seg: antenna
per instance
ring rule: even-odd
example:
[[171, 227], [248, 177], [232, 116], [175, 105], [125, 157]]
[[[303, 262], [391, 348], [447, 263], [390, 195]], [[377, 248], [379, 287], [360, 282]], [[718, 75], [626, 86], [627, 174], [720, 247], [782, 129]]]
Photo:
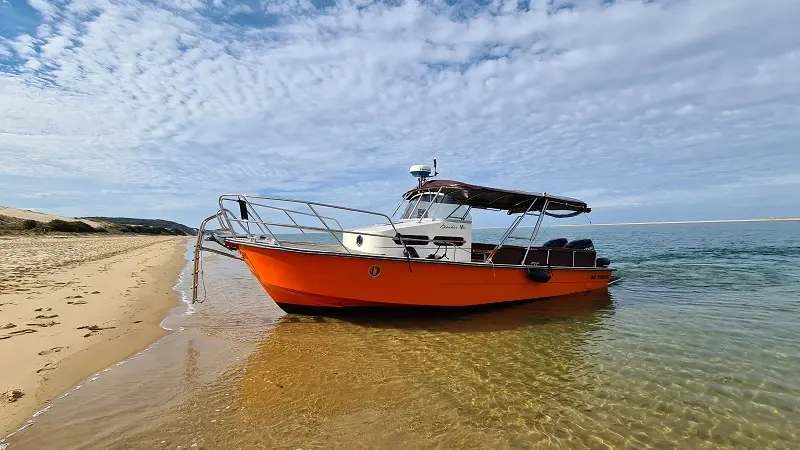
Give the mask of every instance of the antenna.
[[424, 164], [412, 165], [409, 170], [411, 175], [418, 179], [418, 184], [419, 188], [432, 176], [434, 177], [438, 175], [437, 164], [437, 159], [433, 155], [438, 143], [441, 134], [444, 130], [444, 126], [449, 116], [446, 116], [443, 122], [439, 135], [434, 140], [431, 150], [430, 155], [433, 159], [433, 169], [428, 165]]
[[[438, 146], [440, 140], [444, 132], [449, 116], [445, 116], [445, 117], [439, 130], [439, 132], [434, 139], [434, 141], [432, 145], [430, 153], [430, 157], [433, 157], [434, 153]], [[435, 157], [434, 157], [434, 161], [435, 161]]]

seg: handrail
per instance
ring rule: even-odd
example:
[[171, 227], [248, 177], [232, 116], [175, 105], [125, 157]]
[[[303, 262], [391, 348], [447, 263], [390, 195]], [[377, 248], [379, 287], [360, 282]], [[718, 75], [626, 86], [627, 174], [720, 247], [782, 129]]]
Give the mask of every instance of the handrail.
[[[262, 221], [261, 217], [260, 216], [250, 203], [251, 202], [246, 202], [247, 209], [259, 220], [257, 221]], [[260, 230], [265, 234], [269, 233], [270, 235], [274, 237], [274, 233], [268, 228], [270, 227], [266, 227], [266, 230], [263, 228], [257, 223], [257, 226], [258, 224]]]
[[[284, 212], [289, 219], [296, 225], [299, 226], [299, 225], [291, 216], [288, 211], [284, 211]], [[300, 229], [301, 233], [305, 235], [305, 232], [302, 228]]]
[[[282, 224], [270, 222], [264, 222], [263, 225], [269, 225], [282, 227], [296, 229], [306, 229], [304, 230], [323, 232], [330, 233], [330, 229], [323, 228], [311, 226], [301, 225], [296, 225]], [[395, 239], [397, 236], [392, 236], [382, 235], [360, 231], [341, 230], [340, 232], [348, 234], [352, 234], [382, 238], [387, 239]], [[237, 222], [243, 222], [242, 219], [233, 218], [232, 221]]]
[[351, 254], [350, 250], [346, 247], [342, 241], [335, 234], [330, 228], [327, 224], [319, 215], [313, 207], [313, 206], [309, 205], [309, 207], [314, 213], [327, 230], [341, 245], [347, 252], [349, 254]]
[[[229, 215], [235, 217], [231, 211], [226, 208], [221, 207], [217, 214], [224, 218], [228, 225], [227, 228], [223, 226], [223, 228], [224, 228], [228, 229], [231, 233], [235, 235], [235, 232], [229, 218]], [[249, 235], [249, 230], [248, 233]]]
[[[215, 216], [223, 228], [225, 223], [235, 238], [257, 238], [250, 229], [251, 223], [271, 237], [276, 246], [285, 246], [270, 227], [278, 227], [298, 230], [304, 235], [309, 231], [328, 233], [341, 247], [341, 251], [352, 254], [351, 249], [344, 244], [344, 234], [357, 234], [392, 240], [401, 245], [404, 251], [403, 255], [411, 261], [411, 254], [406, 241], [414, 241], [401, 235], [391, 217], [383, 213], [312, 201], [242, 194], [222, 194], [218, 199], [220, 210]], [[337, 218], [322, 215], [314, 206], [381, 217], [392, 229], [393, 236], [345, 230]], [[527, 210], [517, 217], [503, 234], [496, 246], [487, 255], [486, 262], [491, 264], [494, 256], [511, 239], [528, 239], [527, 249], [520, 264], [524, 265], [531, 248], [532, 242], [536, 237], [541, 226], [543, 215], [539, 212], [534, 230], [529, 238], [511, 236], [524, 218], [530, 214], [535, 202], [531, 202]], [[281, 223], [264, 220], [258, 212], [258, 207], [285, 213], [291, 223]], [[294, 219], [293, 214], [314, 217], [321, 222], [322, 227], [301, 225]], [[268, 204], [264, 202], [278, 202], [302, 204], [309, 208], [310, 213]], [[225, 202], [244, 202], [245, 206], [240, 206], [240, 211], [248, 218], [240, 218], [225, 206]], [[334, 221], [339, 229], [332, 228], [326, 220]], [[244, 232], [244, 236], [235, 231], [235, 224]], [[429, 212], [432, 208], [432, 204], [425, 209]], [[545, 209], [548, 202], [546, 198]]]
[[[227, 229], [221, 218], [222, 214], [221, 215], [219, 211], [213, 216], [216, 217], [221, 229]], [[231, 229], [230, 231], [232, 231]]]
[[362, 213], [380, 216], [389, 219], [385, 214], [371, 211], [357, 209], [335, 205], [322, 203], [303, 200], [288, 199], [282, 198], [257, 196], [245, 194], [224, 194], [220, 196], [220, 200], [227, 197], [254, 198], [266, 200], [290, 202], [291, 203], [297, 203], [309, 205], [313, 205]]
[[197, 288], [199, 280], [200, 261], [202, 244], [205, 234], [205, 225], [211, 220], [215, 218], [220, 219], [221, 211], [218, 211], [217, 213], [204, 219], [201, 223], [198, 233], [194, 250], [193, 267], [192, 301], [192, 303], [195, 303], [197, 298]]
[[[317, 217], [313, 214], [305, 213], [305, 212], [282, 208], [275, 206], [262, 204], [258, 203], [250, 202], [253, 206], [257, 206], [282, 211], [289, 215], [288, 213], [293, 213], [307, 216], [312, 217]], [[333, 217], [323, 216], [318, 216], [325, 219], [332, 220], [336, 222], [340, 230], [344, 229], [343, 228], [340, 223], [337, 219]]]
[[[250, 223], [262, 224], [267, 227], [270, 225], [280, 227], [322, 231], [330, 233], [342, 246], [345, 250], [349, 252], [323, 218], [334, 220], [340, 228], [339, 232], [348, 233], [354, 233], [343, 229], [339, 221], [334, 218], [319, 215], [312, 206], [316, 206], [378, 216], [386, 220], [386, 223], [392, 227], [394, 234], [391, 238], [397, 238], [404, 249], [406, 255], [410, 255], [405, 240], [400, 234], [390, 217], [382, 213], [311, 201], [282, 198], [240, 194], [221, 194], [218, 199], [219, 206], [231, 230], [233, 229], [231, 218], [246, 230], [243, 224]], [[314, 214], [303, 213], [299, 211], [289, 210], [289, 211], [316, 217], [323, 223], [325, 229], [306, 226], [282, 224], [263, 221], [256, 212], [255, 216], [260, 220], [237, 219], [231, 211], [224, 207], [224, 201], [231, 201], [244, 200], [249, 207], [257, 206], [279, 210], [285, 210], [282, 208], [251, 202], [251, 198], [270, 201], [305, 204]], [[281, 244], [273, 232], [269, 229], [269, 233], [277, 243]], [[388, 236], [375, 235], [384, 238]], [[247, 234], [252, 235], [248, 229]]]

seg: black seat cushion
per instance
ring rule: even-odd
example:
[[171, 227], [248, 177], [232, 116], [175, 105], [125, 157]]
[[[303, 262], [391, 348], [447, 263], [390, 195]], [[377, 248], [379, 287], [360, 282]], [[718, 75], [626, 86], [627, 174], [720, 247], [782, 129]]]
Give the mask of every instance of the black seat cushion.
[[559, 248], [563, 247], [568, 244], [568, 239], [566, 238], [556, 238], [550, 240], [546, 242], [541, 246], [544, 248]]
[[565, 245], [565, 248], [578, 249], [585, 249], [590, 250], [594, 248], [593, 243], [591, 239], [579, 239], [570, 242]]

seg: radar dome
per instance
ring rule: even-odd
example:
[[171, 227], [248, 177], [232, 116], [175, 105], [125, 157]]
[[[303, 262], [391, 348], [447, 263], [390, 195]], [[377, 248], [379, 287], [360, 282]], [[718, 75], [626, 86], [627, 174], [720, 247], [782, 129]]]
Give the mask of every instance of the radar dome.
[[409, 170], [412, 176], [419, 178], [427, 178], [431, 176], [432, 168], [428, 165], [412, 165]]

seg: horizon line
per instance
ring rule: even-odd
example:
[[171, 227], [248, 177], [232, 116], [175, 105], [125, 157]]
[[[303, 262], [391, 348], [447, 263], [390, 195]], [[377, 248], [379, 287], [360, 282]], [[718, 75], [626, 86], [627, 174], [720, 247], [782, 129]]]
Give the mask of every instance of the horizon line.
[[[688, 224], [719, 223], [731, 223], [754, 222], [787, 222], [800, 221], [800, 217], [787, 217], [783, 218], [769, 218], [747, 219], [730, 219], [708, 220], [663, 221], [645, 222], [631, 222], [609, 223], [569, 224], [551, 225], [551, 227], [579, 227], [602, 226], [648, 225]], [[506, 229], [509, 227], [497, 226], [492, 227], [475, 227], [472, 229]], [[521, 226], [517, 228], [534, 228], [534, 226]]]

